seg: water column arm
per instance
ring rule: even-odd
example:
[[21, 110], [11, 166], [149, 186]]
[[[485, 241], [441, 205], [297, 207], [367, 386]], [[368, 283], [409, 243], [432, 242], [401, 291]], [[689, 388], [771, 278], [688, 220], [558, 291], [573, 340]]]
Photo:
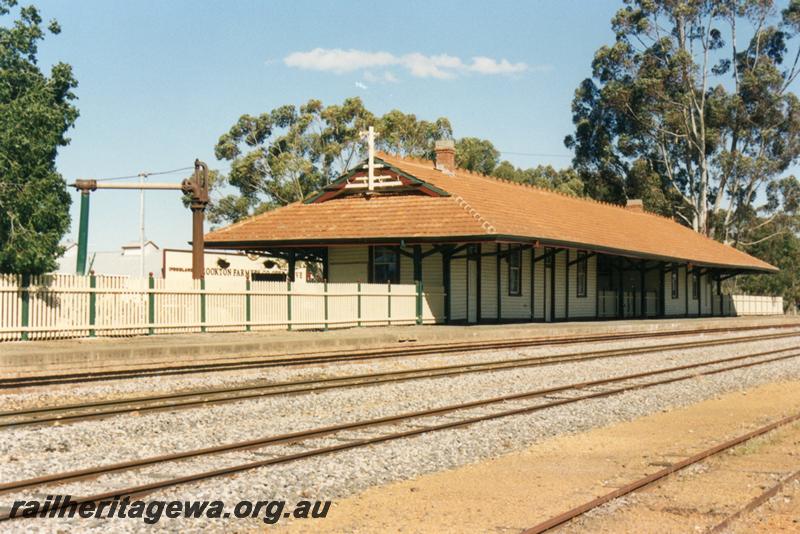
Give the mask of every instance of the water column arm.
[[[78, 250], [76, 264], [76, 274], [83, 276], [86, 272], [86, 264], [87, 260], [90, 193], [100, 189], [133, 190], [149, 189], [154, 190], [183, 190], [182, 184], [168, 183], [151, 183], [147, 184], [135, 183], [106, 183], [91, 179], [80, 179], [69, 185], [80, 191], [80, 207], [78, 241]], [[208, 198], [206, 190], [206, 203]]]

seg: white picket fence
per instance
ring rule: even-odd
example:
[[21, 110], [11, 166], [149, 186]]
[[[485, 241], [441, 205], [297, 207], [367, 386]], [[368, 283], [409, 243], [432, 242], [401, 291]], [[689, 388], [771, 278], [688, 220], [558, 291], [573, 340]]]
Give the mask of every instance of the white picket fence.
[[734, 315], [776, 315], [784, 313], [783, 297], [760, 296], [748, 295], [731, 295], [731, 300], [730, 304]]
[[27, 339], [50, 339], [95, 336], [128, 336], [148, 334], [289, 329], [317, 329], [380, 325], [431, 324], [443, 321], [444, 291], [440, 288], [423, 288], [413, 284], [394, 285], [345, 283], [337, 284], [271, 282], [247, 282], [242, 279], [225, 279], [204, 281], [186, 280], [143, 279], [112, 276], [49, 275], [26, 277], [0, 274], [0, 341]]
[[[784, 314], [783, 297], [744, 295], [735, 295], [723, 294], [721, 300], [718, 295], [713, 295], [710, 305], [705, 304], [706, 309], [705, 314], [710, 309], [712, 316], [735, 316], [776, 315]], [[618, 300], [618, 295], [616, 291], [600, 291], [598, 295], [598, 316], [602, 318], [612, 318], [617, 316]], [[637, 306], [638, 298], [632, 293], [625, 293], [623, 301], [627, 316], [631, 315], [634, 309], [638, 317], [639, 311]], [[649, 291], [646, 296], [647, 316], [657, 316], [657, 294]], [[691, 301], [692, 313], [696, 313], [697, 301]], [[722, 308], [720, 313], [720, 304]]]

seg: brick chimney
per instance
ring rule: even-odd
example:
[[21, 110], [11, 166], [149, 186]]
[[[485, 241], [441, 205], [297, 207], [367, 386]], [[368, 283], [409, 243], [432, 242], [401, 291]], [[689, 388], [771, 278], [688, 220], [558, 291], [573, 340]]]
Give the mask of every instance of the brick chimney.
[[455, 160], [455, 142], [451, 139], [446, 140], [439, 140], [435, 141], [435, 164], [437, 169], [450, 171], [451, 172], [456, 169]]
[[628, 210], [638, 212], [644, 212], [643, 203], [642, 199], [628, 199], [625, 208]]

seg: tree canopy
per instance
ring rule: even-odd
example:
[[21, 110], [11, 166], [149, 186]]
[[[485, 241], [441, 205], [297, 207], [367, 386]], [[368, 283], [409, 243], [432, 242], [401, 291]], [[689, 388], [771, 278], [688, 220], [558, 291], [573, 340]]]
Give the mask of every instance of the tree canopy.
[[757, 242], [748, 248], [750, 253], [769, 262], [780, 269], [779, 273], [764, 275], [752, 275], [734, 278], [731, 282], [734, 292], [743, 292], [758, 295], [783, 295], [785, 307], [796, 310], [800, 304], [800, 264], [797, 260], [800, 256], [800, 239], [794, 231], [786, 231], [769, 239], [761, 239], [773, 233], [767, 226], [763, 226], [753, 231], [753, 237]]
[[[366, 109], [360, 97], [347, 98], [341, 105], [324, 106], [319, 100], [312, 100], [301, 106], [285, 105], [257, 116], [242, 115], [229, 131], [220, 137], [215, 150], [218, 159], [230, 161], [230, 170], [227, 176], [211, 172], [210, 179], [214, 191], [219, 192], [227, 183], [237, 189], [240, 194], [228, 194], [212, 199], [209, 209], [209, 220], [213, 223], [235, 222], [245, 217], [301, 200], [346, 172], [366, 156], [360, 133], [372, 125], [378, 134], [375, 148], [397, 155], [433, 159], [435, 140], [454, 138], [452, 127], [448, 118], [441, 117], [433, 121], [419, 119], [414, 115], [395, 110], [378, 117]], [[456, 139], [456, 163], [461, 168], [514, 181], [550, 188], [577, 195], [585, 194], [580, 175], [570, 169], [558, 171], [547, 165], [523, 170], [505, 161], [499, 163], [500, 153], [490, 141], [473, 137]]]
[[500, 153], [490, 141], [480, 139], [473, 137], [466, 137], [458, 140], [455, 145], [456, 153], [456, 165], [461, 168], [484, 174], [492, 174], [497, 167]]
[[509, 161], [504, 161], [491, 172], [493, 176], [504, 179], [547, 189], [551, 189], [574, 196], [585, 196], [585, 187], [581, 178], [574, 169], [568, 168], [557, 170], [549, 165], [544, 165], [523, 169], [513, 166]]
[[378, 149], [397, 154], [421, 157], [431, 157], [435, 140], [452, 137], [452, 130], [448, 119], [440, 118], [432, 123], [394, 109], [379, 118], [365, 108], [360, 98], [347, 98], [341, 105], [326, 106], [318, 100], [311, 100], [301, 106], [285, 105], [256, 116], [242, 115], [229, 131], [221, 136], [215, 148], [217, 159], [230, 161], [230, 171], [224, 180], [216, 179], [217, 184], [227, 183], [238, 189], [240, 195], [228, 194], [213, 202], [210, 211], [211, 222], [236, 221], [246, 216], [303, 199], [355, 165], [365, 155], [359, 134], [372, 124], [379, 133], [376, 145]]
[[700, 232], [732, 244], [743, 245], [783, 233], [783, 228], [769, 226], [783, 218], [797, 216], [796, 180], [781, 176], [800, 154], [800, 102], [789, 87], [798, 75], [800, 48], [796, 44], [800, 23], [800, 1], [792, 0], [780, 11], [771, 0], [626, 0], [611, 22], [617, 40], [595, 52], [591, 76], [578, 86], [572, 106], [575, 131], [564, 143], [575, 151], [574, 166], [584, 180], [587, 193], [594, 198], [620, 203], [629, 198], [643, 198], [647, 209], [671, 216]]
[[[20, 8], [16, 19], [8, 26], [0, 26], [0, 146], [0, 272], [39, 274], [53, 270], [56, 266], [55, 258], [63, 252], [59, 242], [69, 227], [70, 197], [66, 190], [66, 183], [56, 170], [55, 160], [58, 148], [67, 145], [69, 141], [65, 134], [72, 127], [78, 116], [78, 110], [72, 103], [76, 97], [72, 91], [77, 85], [70, 66], [64, 63], [55, 64], [48, 75], [42, 72], [37, 63], [38, 45], [48, 30], [52, 35], [61, 32], [58, 24], [52, 20], [45, 29], [40, 12], [33, 5]], [[8, 18], [16, 5], [16, 0], [0, 0], [0, 18]]]

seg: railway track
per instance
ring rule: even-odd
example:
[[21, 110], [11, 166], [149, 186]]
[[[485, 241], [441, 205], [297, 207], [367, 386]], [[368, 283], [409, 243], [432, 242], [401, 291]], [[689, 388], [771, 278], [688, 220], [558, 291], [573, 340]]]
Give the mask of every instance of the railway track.
[[728, 516], [709, 530], [707, 534], [721, 534], [729, 530], [735, 523], [746, 515], [756, 510], [770, 499], [775, 496], [788, 485], [795, 481], [800, 480], [800, 469], [784, 476], [776, 483], [757, 496], [736, 512]]
[[764, 326], [726, 327], [703, 329], [688, 329], [653, 332], [641, 332], [579, 336], [537, 337], [513, 340], [453, 342], [438, 344], [417, 345], [390, 349], [379, 349], [350, 352], [315, 353], [286, 357], [256, 357], [247, 361], [236, 357], [236, 361], [168, 366], [156, 368], [131, 369], [17, 377], [0, 379], [0, 390], [97, 381], [106, 381], [172, 375], [227, 371], [284, 366], [293, 366], [357, 361], [410, 356], [499, 349], [591, 343], [692, 335], [714, 334], [774, 329], [798, 328], [797, 323]]
[[459, 375], [480, 372], [487, 372], [636, 355], [686, 349], [693, 349], [779, 339], [800, 336], [800, 330], [717, 339], [658, 344], [635, 348], [609, 349], [544, 356], [517, 358], [375, 373], [341, 376], [318, 379], [271, 383], [264, 383], [233, 387], [204, 389], [167, 394], [94, 401], [83, 403], [40, 407], [4, 412], [0, 412], [0, 428], [27, 426], [37, 424], [74, 422], [129, 413], [181, 409], [280, 395], [306, 393], [331, 389], [376, 385], [394, 382]]
[[[234, 464], [172, 478], [164, 478], [146, 484], [126, 485], [117, 481], [113, 490], [99, 489], [96, 493], [76, 499], [72, 502], [93, 502], [128, 496], [133, 497], [176, 486], [268, 466], [285, 463], [439, 431], [463, 427], [481, 422], [540, 411], [550, 408], [662, 385], [800, 357], [800, 347], [750, 353], [704, 362], [663, 368], [656, 370], [570, 384], [418, 411], [283, 434], [262, 437], [258, 439], [104, 465], [0, 484], [0, 493], [53, 493], [52, 486], [105, 475], [124, 473], [156, 465], [161, 471], [167, 465], [189, 459], [213, 456], [235, 451], [256, 450], [263, 456], [270, 447], [290, 446], [302, 449], [298, 452], [274, 451], [270, 457], [252, 462]], [[341, 442], [336, 445], [327, 445], [331, 438]]]
[[[656, 472], [629, 483], [613, 491], [573, 508], [525, 530], [522, 534], [539, 534], [550, 531], [566, 524], [603, 505], [616, 499], [654, 485], [670, 475], [705, 460], [710, 457], [718, 455], [755, 438], [761, 436], [779, 428], [800, 420], [800, 413], [763, 426], [757, 429], [704, 450]], [[728, 517], [707, 532], [713, 533], [724, 532], [735, 520], [758, 507], [775, 494], [788, 483], [800, 477], [800, 471], [796, 471], [783, 478], [776, 484], [751, 501], [738, 512]]]

